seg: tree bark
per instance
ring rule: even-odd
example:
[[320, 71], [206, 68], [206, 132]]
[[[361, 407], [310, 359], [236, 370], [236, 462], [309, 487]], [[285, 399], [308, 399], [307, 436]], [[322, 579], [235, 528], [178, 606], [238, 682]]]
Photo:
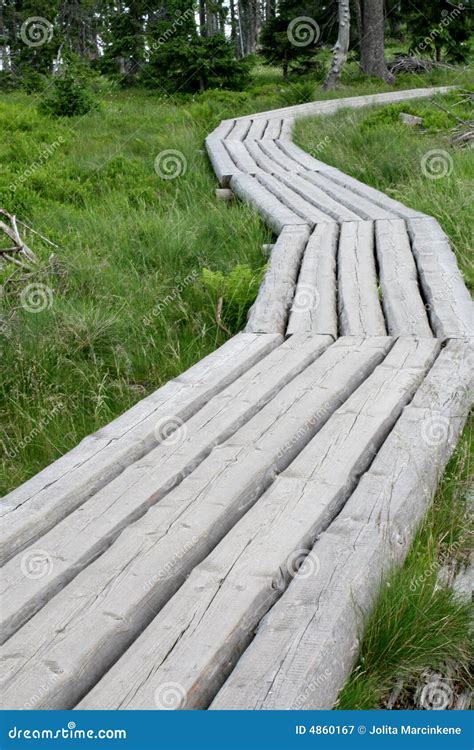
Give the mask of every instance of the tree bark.
[[362, 0], [362, 34], [360, 43], [361, 47], [360, 56], [361, 67], [364, 73], [368, 75], [380, 78], [392, 84], [395, 78], [389, 71], [385, 63], [384, 50], [384, 27], [385, 23], [384, 10], [384, 0]]
[[331, 89], [336, 87], [340, 79], [341, 72], [346, 62], [348, 53], [350, 37], [350, 15], [349, 0], [338, 0], [338, 37], [335, 45], [333, 49], [333, 54], [330, 68], [324, 84], [325, 89]]

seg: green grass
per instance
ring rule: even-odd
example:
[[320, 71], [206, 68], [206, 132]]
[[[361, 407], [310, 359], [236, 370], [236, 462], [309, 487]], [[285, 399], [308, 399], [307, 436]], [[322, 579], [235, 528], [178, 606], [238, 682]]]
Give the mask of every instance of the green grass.
[[473, 528], [467, 498], [469, 486], [472, 492], [472, 450], [474, 421], [466, 426], [461, 440], [448, 466], [432, 505], [417, 534], [402, 568], [393, 572], [384, 583], [374, 609], [365, 626], [358, 662], [340, 695], [337, 707], [341, 709], [372, 709], [385, 707], [389, 691], [402, 681], [404, 698], [409, 708], [425, 670], [431, 670], [442, 675], [453, 673], [456, 687], [461, 689], [469, 687], [470, 665], [472, 658], [472, 610], [470, 605], [455, 595], [450, 588], [437, 585], [439, 570], [448, 562], [458, 566], [468, 561]]
[[[261, 244], [270, 241], [270, 234], [253, 211], [243, 205], [218, 202], [213, 195], [216, 182], [203, 148], [203, 138], [224, 118], [265, 110], [312, 96], [319, 98], [364, 94], [388, 89], [383, 83], [362, 79], [349, 65], [340, 91], [324, 93], [318, 85], [294, 89], [295, 80], [285, 85], [277, 68], [258, 67], [248, 92], [218, 92], [164, 99], [149, 91], [119, 91], [103, 94], [99, 112], [67, 120], [53, 120], [37, 112], [38, 97], [17, 93], [4, 94], [0, 103], [0, 204], [60, 247], [52, 248], [35, 234], [26, 233], [27, 241], [40, 259], [39, 268], [30, 276], [9, 264], [1, 271], [3, 328], [1, 387], [4, 454], [0, 483], [2, 492], [15, 487], [149, 393], [222, 344], [228, 335], [216, 325], [215, 312], [218, 296], [224, 296], [223, 323], [233, 333], [240, 328], [262, 272]], [[183, 154], [187, 170], [173, 181], [160, 178], [154, 170], [155, 157], [167, 148]], [[459, 71], [438, 71], [423, 77], [402, 77], [396, 84], [400, 88], [457, 81]], [[20, 303], [28, 285], [44, 285], [48, 306], [39, 313], [30, 312]], [[40, 157], [50, 144], [56, 144], [53, 156]], [[227, 277], [203, 275], [204, 268]]]
[[[452, 129], [457, 123], [428, 100], [380, 107], [373, 107], [358, 111], [345, 110], [329, 118], [314, 118], [298, 121], [295, 131], [295, 141], [317, 158], [340, 169], [362, 181], [379, 189], [407, 205], [437, 218], [451, 240], [466, 281], [470, 287], [474, 287], [474, 275], [472, 261], [472, 241], [474, 234], [474, 218], [472, 210], [472, 198], [474, 183], [474, 162], [471, 149], [455, 146], [452, 142]], [[462, 119], [473, 120], [473, 106], [457, 93], [446, 95], [434, 99]], [[422, 116], [424, 124], [422, 128], [414, 128], [399, 122], [400, 111]], [[446, 176], [435, 179], [431, 176], [436, 167], [436, 157], [425, 156], [431, 152], [441, 152], [439, 166], [447, 172]]]

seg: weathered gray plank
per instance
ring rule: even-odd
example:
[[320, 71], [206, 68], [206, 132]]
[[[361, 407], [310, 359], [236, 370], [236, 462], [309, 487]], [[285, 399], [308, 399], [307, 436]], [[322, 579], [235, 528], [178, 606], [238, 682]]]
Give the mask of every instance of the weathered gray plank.
[[309, 235], [309, 230], [307, 226], [299, 227], [284, 227], [273, 248], [268, 266], [256, 300], [249, 312], [249, 316], [246, 331], [255, 333], [276, 332], [284, 334], [288, 317], [289, 310], [295, 290], [295, 286], [302, 257]]
[[293, 172], [278, 176], [278, 179], [308, 201], [335, 220], [339, 222], [348, 221], [358, 221], [361, 217], [322, 189], [304, 179], [299, 175]]
[[247, 149], [243, 142], [240, 141], [224, 140], [225, 147], [232, 159], [240, 170], [248, 174], [256, 174], [262, 171]]
[[323, 224], [317, 226], [307, 243], [291, 308], [287, 330], [287, 334], [294, 334], [308, 332], [315, 334], [325, 331], [336, 339], [338, 328], [336, 294], [336, 255], [339, 230], [337, 224]]
[[408, 229], [424, 295], [428, 308], [431, 324], [436, 335], [444, 338], [470, 336], [474, 335], [474, 306], [457, 264], [455, 256], [450, 247], [449, 240], [435, 219], [426, 217], [407, 220]]
[[262, 137], [267, 125], [267, 119], [260, 119], [256, 118], [258, 119], [253, 119], [249, 130], [244, 139], [244, 141], [253, 140], [260, 140]]
[[[298, 567], [298, 559], [338, 512], [355, 486], [359, 473], [371, 463], [373, 455], [382, 442], [435, 356], [438, 343], [432, 340], [425, 345], [418, 346], [414, 341], [397, 342], [394, 349], [403, 350], [394, 356], [395, 363], [409, 358], [413, 365], [410, 369], [391, 365], [390, 356], [346, 402], [247, 515], [198, 568], [137, 641], [83, 702], [80, 708], [94, 708], [98, 706], [147, 709], [156, 707], [155, 696], [163, 685], [171, 681], [179, 684], [186, 695], [185, 708], [205, 708], [249, 641], [261, 617], [282, 594]], [[338, 430], [330, 426], [336, 417]], [[155, 667], [150, 673], [150, 660]]]
[[395, 214], [382, 208], [375, 203], [366, 198], [359, 195], [351, 189], [346, 189], [332, 180], [332, 174], [322, 174], [318, 172], [303, 172], [302, 177], [313, 185], [319, 188], [341, 204], [347, 207], [357, 214], [357, 219], [361, 218], [367, 220], [397, 218]]
[[206, 148], [215, 173], [221, 186], [225, 188], [229, 187], [232, 175], [239, 175], [241, 171], [230, 157], [221, 139], [210, 136], [205, 141]]
[[10, 708], [24, 706], [41, 683], [49, 676], [54, 665], [55, 680], [49, 691], [38, 699], [36, 708], [70, 708], [83, 696], [130, 644], [182, 583], [191, 570], [209, 553], [269, 486], [275, 474], [286, 467], [351, 393], [375, 367], [391, 344], [391, 339], [359, 340], [342, 339], [333, 345], [222, 446], [218, 446], [198, 468], [141, 519], [127, 528], [107, 551], [74, 579], [8, 640], [1, 650], [6, 667], [2, 695]]
[[230, 184], [233, 191], [243, 200], [255, 206], [266, 222], [278, 235], [285, 226], [298, 225], [302, 225], [307, 223], [304, 219], [285, 205], [272, 193], [268, 190], [253, 176], [240, 174], [234, 176], [231, 180]]
[[227, 137], [234, 126], [235, 121], [233, 118], [228, 120], [224, 120], [210, 133], [208, 137], [213, 139], [217, 139], [221, 140]]
[[246, 136], [251, 126], [252, 122], [251, 116], [246, 118], [236, 119], [233, 127], [230, 131], [226, 137], [226, 140], [237, 141], [242, 141]]
[[273, 117], [268, 119], [267, 126], [262, 137], [262, 140], [274, 140], [280, 137], [281, 130], [282, 126], [282, 119], [280, 118]]
[[290, 116], [284, 118], [282, 124], [281, 133], [279, 137], [282, 142], [289, 141], [291, 140], [293, 127], [294, 123], [294, 118]]
[[284, 168], [280, 166], [264, 153], [259, 146], [259, 142], [246, 139], [244, 143], [251, 156], [262, 170], [270, 174], [289, 174]]
[[278, 165], [288, 171], [297, 171], [299, 166], [292, 158], [287, 156], [273, 141], [269, 140], [267, 141], [263, 140], [258, 144], [263, 152]]
[[239, 334], [189, 369], [99, 431], [86, 439], [71, 451], [4, 498], [0, 506], [3, 537], [1, 559], [2, 563], [34, 541], [120, 473], [126, 467], [157, 445], [161, 438], [155, 428], [165, 419], [177, 426], [197, 411], [214, 395], [227, 386], [279, 344], [282, 338], [273, 334], [266, 337], [249, 334]]
[[339, 242], [338, 263], [338, 273], [340, 328], [343, 335], [384, 335], [386, 329], [379, 298], [374, 253], [373, 222], [346, 222], [342, 224]]
[[403, 219], [388, 220], [376, 221], [375, 225], [376, 247], [382, 295], [382, 301], [389, 333], [398, 336], [414, 335], [418, 337], [433, 336], [429, 323], [425, 306], [420, 294], [417, 271], [410, 245], [405, 223]]
[[[467, 342], [451, 341], [442, 352], [415, 396], [425, 402], [422, 407], [413, 403], [407, 406], [370, 467], [338, 517], [322, 535], [311, 550], [309, 561], [319, 561], [315, 576], [305, 575], [305, 568], [294, 578], [288, 590], [262, 622], [255, 639], [238, 664], [211, 707], [217, 709], [330, 709], [354, 662], [363, 624], [371, 609], [385, 574], [404, 559], [416, 530], [431, 500], [442, 472], [458, 438], [472, 401], [472, 389], [469, 393], [465, 386], [472, 378], [472, 365], [469, 361]], [[427, 438], [424, 426], [433, 419], [444, 425], [434, 441]], [[433, 395], [441, 408], [433, 413], [431, 401]]]
[[311, 226], [321, 222], [335, 222], [334, 218], [303, 198], [296, 192], [281, 182], [275, 176], [264, 173], [260, 173], [257, 177], [258, 181], [277, 197], [284, 204], [295, 213], [299, 215], [305, 222]]
[[[141, 516], [194, 469], [211, 452], [212, 448], [226, 440], [332, 343], [331, 336], [306, 336], [294, 337], [281, 345], [208, 402], [199, 412], [189, 419], [178, 434], [171, 437], [130, 467], [34, 543], [9, 561], [0, 572], [0, 597], [3, 603], [0, 614], [0, 639], [2, 643], [59, 590], [111, 544], [121, 530]], [[30, 577], [24, 573], [26, 560], [33, 564], [39, 548], [49, 569], [47, 575]]]

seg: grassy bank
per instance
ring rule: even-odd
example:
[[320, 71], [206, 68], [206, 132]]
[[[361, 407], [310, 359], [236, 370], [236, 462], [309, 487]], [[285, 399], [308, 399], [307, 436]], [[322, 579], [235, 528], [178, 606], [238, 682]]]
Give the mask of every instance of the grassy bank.
[[[203, 149], [203, 138], [224, 118], [317, 98], [365, 94], [389, 89], [382, 83], [361, 78], [349, 65], [340, 91], [324, 94], [315, 82], [283, 83], [278, 70], [258, 69], [253, 87], [244, 93], [212, 92], [196, 97], [186, 96], [162, 99], [150, 92], [118, 91], [103, 94], [99, 110], [79, 119], [53, 120], [36, 112], [38, 97], [17, 93], [4, 95], [0, 104], [0, 204], [57, 246], [53, 247], [24, 228], [25, 239], [41, 260], [32, 274], [9, 263], [1, 270], [3, 321], [1, 391], [5, 449], [2, 467], [1, 492], [15, 487], [150, 392], [220, 345], [228, 335], [216, 323], [216, 299], [224, 297], [222, 323], [231, 333], [240, 329], [261, 277], [263, 258], [259, 247], [271, 237], [254, 212], [240, 204], [220, 204], [214, 198], [215, 179]], [[459, 71], [437, 71], [423, 76], [400, 76], [396, 88], [459, 82]], [[170, 163], [156, 158], [169, 148], [175, 151], [176, 179], [166, 179]], [[461, 235], [465, 213], [452, 201], [452, 220]], [[204, 268], [223, 275], [202, 277]], [[348, 165], [341, 164], [350, 171], [353, 164], [347, 153]], [[428, 196], [432, 183], [424, 185]]]
[[376, 606], [366, 625], [357, 664], [339, 697], [338, 709], [408, 708], [433, 709], [440, 700], [445, 708], [455, 708], [456, 697], [469, 688], [472, 662], [472, 610], [470, 603], [457, 596], [440, 573], [447, 568], [452, 574], [469, 561], [472, 538], [472, 463], [474, 435], [474, 419], [466, 427], [461, 440], [448, 466], [432, 505], [417, 534], [403, 567], [389, 576], [381, 590]]

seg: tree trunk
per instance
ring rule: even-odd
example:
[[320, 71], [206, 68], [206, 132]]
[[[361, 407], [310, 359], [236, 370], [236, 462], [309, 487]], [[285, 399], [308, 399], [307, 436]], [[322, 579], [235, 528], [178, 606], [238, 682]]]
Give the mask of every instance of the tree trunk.
[[385, 22], [384, 11], [384, 0], [362, 0], [362, 23], [361, 52], [360, 57], [362, 71], [368, 75], [380, 78], [392, 84], [395, 78], [389, 71], [386, 65], [384, 55], [384, 26]]
[[200, 35], [204, 37], [207, 35], [206, 22], [206, 15], [205, 0], [199, 0], [199, 23]]
[[324, 89], [331, 89], [336, 87], [340, 79], [341, 72], [346, 62], [348, 53], [350, 37], [350, 17], [349, 0], [338, 0], [338, 37], [334, 47], [331, 65], [324, 84]]

